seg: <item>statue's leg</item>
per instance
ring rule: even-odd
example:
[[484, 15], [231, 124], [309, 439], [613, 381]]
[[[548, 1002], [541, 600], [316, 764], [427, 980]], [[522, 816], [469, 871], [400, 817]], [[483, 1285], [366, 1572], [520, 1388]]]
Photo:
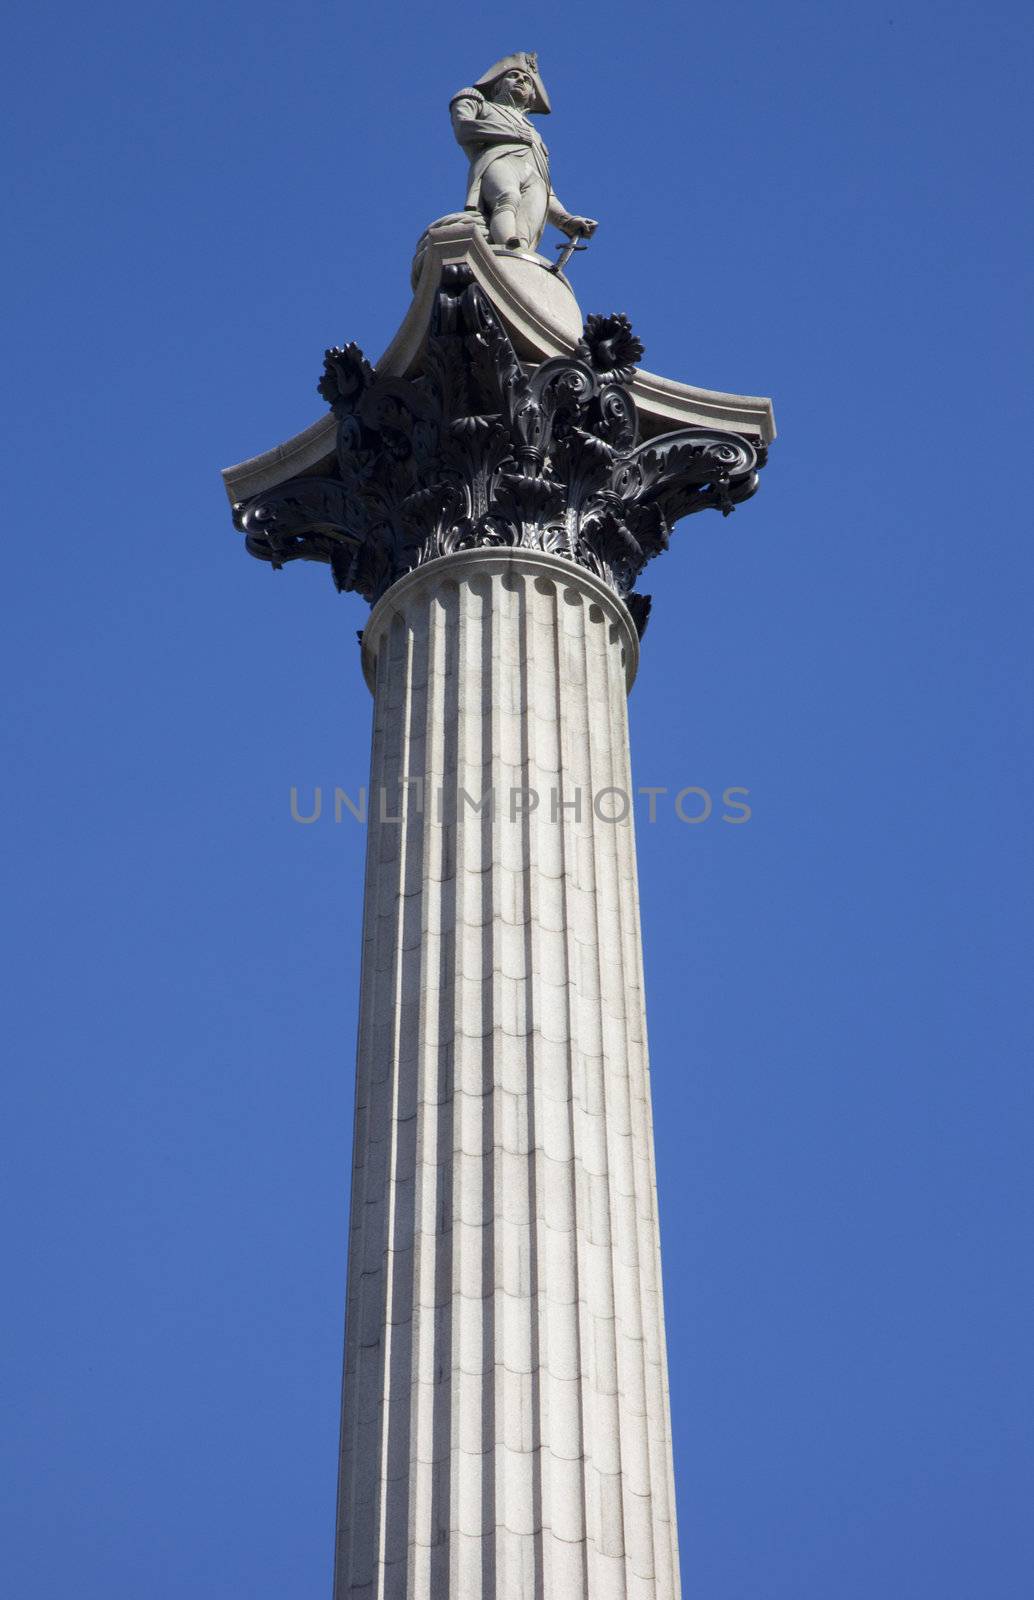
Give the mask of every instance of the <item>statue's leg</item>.
[[530, 169], [522, 186], [521, 202], [518, 218], [518, 230], [525, 242], [522, 247], [533, 251], [537, 250], [545, 227], [549, 195], [549, 189], [532, 162], [528, 162]]
[[482, 203], [489, 215], [489, 231], [492, 242], [513, 250], [527, 247], [521, 228], [522, 184], [525, 176], [522, 159], [516, 156], [501, 156], [490, 164], [482, 176], [481, 191]]

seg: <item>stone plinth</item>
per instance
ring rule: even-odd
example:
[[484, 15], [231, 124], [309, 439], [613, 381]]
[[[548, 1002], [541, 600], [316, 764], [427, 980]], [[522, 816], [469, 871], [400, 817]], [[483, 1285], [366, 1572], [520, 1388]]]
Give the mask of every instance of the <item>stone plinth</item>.
[[414, 299], [401, 328], [379, 364], [386, 371], [405, 372], [412, 368], [425, 338], [434, 296], [444, 268], [467, 265], [497, 307], [505, 307], [505, 321], [510, 335], [528, 359], [541, 360], [548, 354], [572, 349], [581, 336], [583, 316], [568, 278], [538, 251], [513, 251], [492, 243], [484, 220], [474, 211], [448, 214], [430, 225], [418, 242], [411, 274]]
[[538, 551], [471, 549], [423, 564], [397, 581], [375, 605], [363, 637], [363, 666], [375, 698], [356, 1111], [335, 1599], [676, 1600], [679, 1588], [634, 837], [625, 699], [638, 661], [637, 631], [612, 588], [571, 561]]

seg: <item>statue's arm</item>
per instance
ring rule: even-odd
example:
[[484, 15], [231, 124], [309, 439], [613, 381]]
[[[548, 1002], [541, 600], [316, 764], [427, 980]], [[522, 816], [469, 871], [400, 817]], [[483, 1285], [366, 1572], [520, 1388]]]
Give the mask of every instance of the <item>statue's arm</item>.
[[562, 204], [554, 191], [550, 189], [547, 211], [547, 221], [570, 237], [591, 237], [598, 225], [596, 220], [570, 213]]
[[560, 229], [571, 216], [551, 187], [547, 207], [547, 221]]

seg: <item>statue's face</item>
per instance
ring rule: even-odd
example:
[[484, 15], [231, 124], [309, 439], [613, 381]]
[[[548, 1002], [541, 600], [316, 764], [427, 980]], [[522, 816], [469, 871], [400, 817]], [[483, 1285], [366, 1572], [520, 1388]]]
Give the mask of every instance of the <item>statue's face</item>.
[[519, 69], [510, 69], [497, 82], [493, 97], [523, 109], [532, 104], [535, 97], [535, 88], [530, 76]]

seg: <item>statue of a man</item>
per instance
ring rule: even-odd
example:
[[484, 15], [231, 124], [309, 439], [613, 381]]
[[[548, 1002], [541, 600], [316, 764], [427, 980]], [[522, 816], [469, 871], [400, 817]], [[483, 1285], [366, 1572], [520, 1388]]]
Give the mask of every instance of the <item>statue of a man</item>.
[[470, 87], [459, 91], [449, 105], [455, 136], [471, 160], [466, 209], [480, 211], [487, 221], [492, 242], [513, 251], [536, 251], [547, 221], [571, 237], [589, 238], [598, 226], [595, 220], [568, 213], [551, 187], [547, 147], [529, 119], [533, 114], [548, 114], [551, 108], [533, 53], [514, 53], [499, 60]]

